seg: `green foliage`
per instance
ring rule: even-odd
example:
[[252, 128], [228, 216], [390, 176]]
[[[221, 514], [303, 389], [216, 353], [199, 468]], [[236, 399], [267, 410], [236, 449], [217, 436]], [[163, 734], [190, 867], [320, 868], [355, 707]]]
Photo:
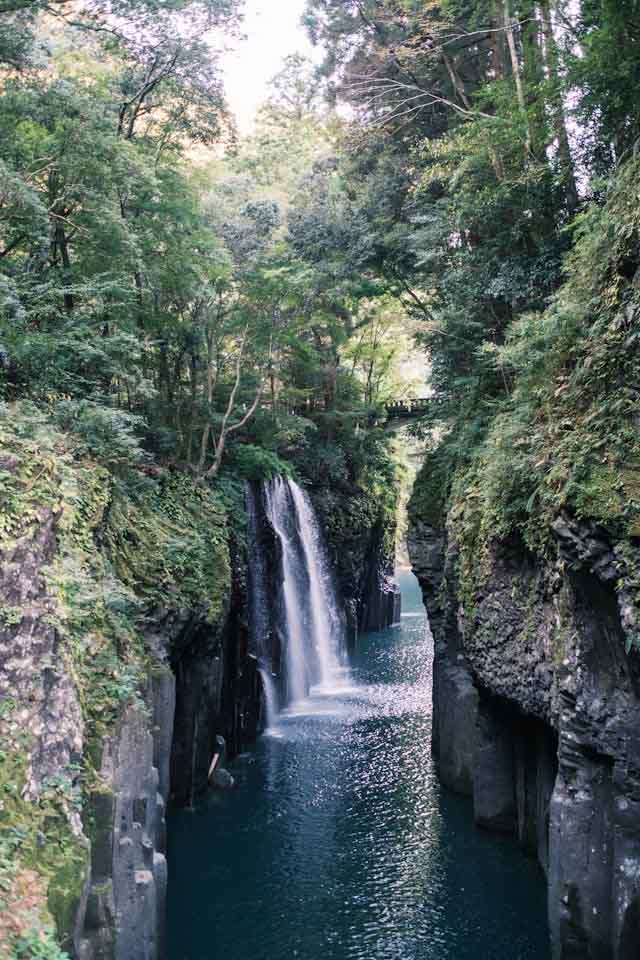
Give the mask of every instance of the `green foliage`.
[[308, 0], [307, 21], [312, 35], [332, 42], [324, 67], [361, 122], [312, 200], [292, 224], [293, 241], [299, 254], [340, 276], [339, 250], [349, 250], [349, 262], [400, 300], [414, 321], [418, 343], [430, 354], [432, 400], [416, 432], [429, 442], [429, 451], [409, 508], [430, 525], [442, 529], [448, 512], [452, 534], [460, 545], [461, 589], [470, 604], [495, 540], [521, 539], [530, 550], [544, 554], [553, 548], [552, 524], [562, 511], [606, 530], [621, 545], [640, 534], [638, 415], [639, 226], [638, 163], [631, 149], [638, 136], [638, 116], [629, 81], [637, 70], [637, 4], [582, 1], [566, 11], [549, 2], [510, 4], [512, 21], [505, 24], [502, 5], [478, 0], [396, 4], [380, 0], [355, 3]]
[[575, 246], [565, 264], [565, 282], [545, 313], [526, 315], [511, 326], [504, 345], [496, 350], [494, 362], [506, 368], [513, 389], [493, 417], [484, 439], [474, 447], [467, 466], [458, 466], [452, 492], [453, 531], [461, 546], [463, 585], [470, 597], [481, 570], [482, 558], [491, 540], [520, 536], [531, 551], [544, 554], [553, 548], [552, 523], [564, 511], [608, 531], [613, 541], [625, 543], [640, 534], [640, 446], [636, 427], [640, 402], [636, 386], [639, 366], [637, 332], [640, 303], [635, 275], [640, 259], [637, 182], [639, 165], [633, 160], [611, 181], [605, 206], [591, 209], [577, 224]]
[[427, 452], [415, 480], [408, 506], [409, 516], [427, 524], [437, 530], [442, 529], [446, 518], [446, 506], [448, 499], [450, 481], [451, 465], [445, 444]]
[[93, 456], [103, 464], [113, 469], [123, 465], [130, 466], [143, 460], [145, 455], [135, 431], [140, 432], [144, 421], [141, 417], [133, 415], [125, 411], [106, 407], [88, 400], [81, 401], [61, 401], [55, 405], [52, 412], [54, 422], [63, 430], [78, 438], [79, 442], [77, 449], [78, 455]]
[[13, 944], [13, 956], [8, 960], [46, 960], [68, 960], [68, 954], [62, 951], [50, 936], [43, 940], [43, 931], [39, 929], [31, 929], [19, 937]]
[[236, 447], [228, 463], [228, 469], [235, 476], [248, 480], [267, 481], [279, 475], [292, 476], [292, 468], [290, 464], [283, 460], [271, 451], [251, 444], [244, 444]]
[[[9, 947], [9, 957], [46, 958], [50, 960], [63, 960], [65, 956], [54, 941], [53, 917], [59, 937], [65, 937], [71, 929], [74, 912], [80, 897], [88, 862], [88, 849], [71, 831], [67, 816], [68, 803], [75, 800], [75, 789], [70, 780], [63, 776], [58, 781], [45, 784], [37, 803], [23, 799], [22, 794], [26, 772], [26, 742], [18, 738], [12, 741], [6, 741], [0, 754], [0, 829], [2, 833], [0, 844], [0, 901], [4, 901], [4, 909], [13, 914], [14, 923], [7, 927], [0, 921], [0, 948]], [[36, 953], [38, 940], [43, 953]]]
[[580, 147], [587, 163], [594, 166], [599, 173], [609, 172], [612, 165], [624, 158], [626, 152], [632, 149], [640, 133], [640, 116], [637, 99], [633, 93], [640, 79], [640, 67], [637, 55], [637, 46], [640, 35], [640, 14], [636, 3], [631, 0], [585, 0], [578, 6], [574, 30], [567, 33], [565, 41], [567, 61], [571, 79], [579, 93], [577, 108]]
[[226, 516], [220, 497], [208, 487], [195, 484], [191, 478], [176, 473], [137, 492], [120, 488], [115, 490], [103, 536], [105, 545], [116, 573], [120, 580], [144, 602], [149, 612], [170, 608], [180, 613], [200, 611], [203, 618], [212, 625], [218, 624], [228, 596], [230, 573], [227, 539]]

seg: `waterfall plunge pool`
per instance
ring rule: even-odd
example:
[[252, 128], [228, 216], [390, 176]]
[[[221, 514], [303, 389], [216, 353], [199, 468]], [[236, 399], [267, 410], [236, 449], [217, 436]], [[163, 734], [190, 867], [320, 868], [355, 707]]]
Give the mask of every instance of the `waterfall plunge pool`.
[[169, 824], [169, 960], [525, 960], [549, 960], [544, 881], [538, 867], [514, 845], [474, 828], [469, 800], [453, 795], [439, 784], [430, 757], [432, 648], [416, 580], [410, 573], [400, 573], [404, 613], [400, 626], [361, 637], [353, 664], [353, 686], [333, 696], [311, 696], [302, 707], [278, 717], [277, 736], [262, 736], [253, 751], [238, 758], [231, 769], [238, 785], [230, 793], [212, 793], [195, 811], [174, 810]]

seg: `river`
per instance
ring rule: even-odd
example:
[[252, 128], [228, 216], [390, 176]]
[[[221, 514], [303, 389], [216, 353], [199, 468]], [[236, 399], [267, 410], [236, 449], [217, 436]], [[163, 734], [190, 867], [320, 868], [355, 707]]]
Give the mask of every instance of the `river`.
[[349, 680], [337, 695], [311, 698], [306, 707], [279, 718], [275, 734], [261, 737], [253, 751], [237, 758], [231, 769], [238, 785], [232, 792], [212, 794], [195, 811], [175, 810], [169, 823], [169, 960], [515, 960], [549, 960], [544, 881], [539, 868], [513, 844], [474, 829], [469, 800], [454, 795], [439, 785], [430, 755], [432, 646], [417, 583], [410, 573], [400, 573], [404, 612], [400, 626], [360, 637]]

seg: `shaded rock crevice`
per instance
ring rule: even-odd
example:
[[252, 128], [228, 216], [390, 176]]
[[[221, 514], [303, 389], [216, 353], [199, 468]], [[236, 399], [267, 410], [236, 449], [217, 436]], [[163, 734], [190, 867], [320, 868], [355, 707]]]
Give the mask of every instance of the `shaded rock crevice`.
[[244, 560], [237, 551], [232, 559], [231, 589], [221, 623], [217, 625], [200, 623], [184, 631], [172, 646], [171, 660], [176, 680], [175, 732], [171, 749], [171, 795], [173, 802], [182, 805], [192, 805], [207, 788], [207, 775], [216, 747], [216, 736], [223, 736], [231, 757], [255, 739], [260, 728], [261, 694], [256, 655], [250, 648], [246, 591], [247, 575]]

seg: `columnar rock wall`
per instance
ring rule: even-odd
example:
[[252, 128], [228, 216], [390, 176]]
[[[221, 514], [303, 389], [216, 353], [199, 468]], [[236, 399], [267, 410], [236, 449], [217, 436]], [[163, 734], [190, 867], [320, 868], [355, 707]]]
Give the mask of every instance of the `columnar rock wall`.
[[168, 667], [157, 666], [150, 677], [146, 703], [126, 707], [112, 735], [105, 741], [102, 754], [100, 786], [90, 793], [85, 814], [87, 830], [91, 838], [90, 863], [86, 889], [76, 922], [75, 953], [82, 960], [152, 960], [163, 955], [166, 909], [167, 878], [165, 813], [169, 787], [165, 750], [171, 741], [175, 700], [175, 681]]
[[637, 544], [610, 544], [600, 532], [563, 516], [556, 524], [556, 553], [544, 563], [535, 560], [520, 542], [494, 543], [472, 596], [460, 586], [458, 549], [454, 538], [413, 512], [409, 543], [413, 567], [421, 583], [435, 638], [433, 751], [443, 783], [472, 797], [477, 825], [513, 835], [538, 858], [547, 875], [549, 918], [553, 960], [631, 960], [637, 958], [640, 941], [640, 656], [631, 646], [638, 613], [625, 586], [638, 556]]
[[[167, 879], [164, 812], [168, 794], [168, 750], [172, 739], [174, 704], [174, 678], [166, 663], [154, 662], [142, 698], [118, 709], [113, 731], [98, 744], [90, 742], [80, 698], [86, 690], [76, 682], [67, 640], [58, 626], [61, 611], [54, 566], [60, 555], [60, 514], [43, 505], [30, 528], [1, 550], [0, 607], [19, 612], [0, 621], [0, 701], [4, 708], [0, 730], [5, 760], [21, 765], [9, 769], [13, 790], [20, 790], [20, 807], [14, 815], [25, 837], [35, 830], [44, 869], [53, 871], [47, 899], [65, 949], [82, 960], [150, 960], [160, 955], [163, 938]], [[95, 779], [89, 782], [89, 760], [95, 768]], [[24, 763], [24, 784], [18, 781]], [[99, 757], [87, 756], [99, 748]]]

